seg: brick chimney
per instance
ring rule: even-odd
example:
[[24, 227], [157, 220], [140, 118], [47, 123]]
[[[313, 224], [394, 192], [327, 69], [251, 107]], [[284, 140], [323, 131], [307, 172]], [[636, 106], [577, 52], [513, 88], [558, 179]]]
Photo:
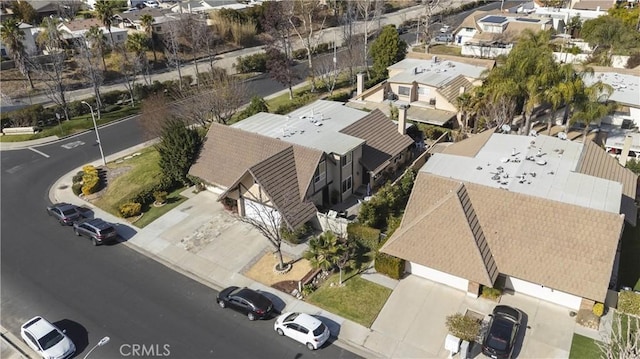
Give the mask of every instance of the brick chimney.
[[406, 135], [406, 116], [407, 106], [403, 105], [399, 105], [398, 108], [398, 132], [402, 135]]
[[633, 137], [629, 135], [627, 135], [624, 141], [623, 148], [619, 157], [619, 163], [624, 167], [626, 164], [630, 150], [632, 145]]
[[357, 74], [357, 96], [359, 96], [363, 93], [364, 85], [364, 73], [361, 72]]

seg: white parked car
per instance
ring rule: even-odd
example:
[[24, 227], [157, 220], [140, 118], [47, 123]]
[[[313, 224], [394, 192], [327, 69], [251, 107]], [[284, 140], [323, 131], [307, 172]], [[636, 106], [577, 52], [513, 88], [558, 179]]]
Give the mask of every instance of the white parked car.
[[39, 316], [36, 316], [25, 323], [21, 328], [21, 336], [28, 345], [45, 359], [63, 359], [70, 358], [75, 353], [76, 348], [73, 342], [61, 331], [55, 326], [45, 319]]
[[153, 8], [157, 8], [159, 7], [159, 3], [157, 1], [153, 0], [147, 0], [149, 1], [144, 1], [144, 5], [147, 7]]
[[287, 336], [307, 346], [308, 350], [314, 350], [320, 348], [327, 340], [330, 336], [330, 332], [327, 326], [315, 317], [304, 313], [288, 312], [279, 316], [274, 323], [274, 330], [280, 335]]
[[444, 25], [440, 28], [440, 32], [442, 33], [446, 33], [450, 31], [450, 26], [448, 25]]

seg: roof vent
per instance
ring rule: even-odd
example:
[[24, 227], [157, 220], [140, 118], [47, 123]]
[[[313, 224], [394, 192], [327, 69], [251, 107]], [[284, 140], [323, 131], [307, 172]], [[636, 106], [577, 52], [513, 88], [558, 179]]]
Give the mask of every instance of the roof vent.
[[529, 135], [534, 137], [538, 136], [538, 134], [536, 130], [534, 129], [532, 129], [529, 134]]
[[567, 134], [564, 132], [559, 132], [557, 135], [558, 138], [562, 140], [567, 140]]
[[503, 133], [509, 133], [511, 131], [511, 127], [507, 124], [505, 124], [501, 126], [501, 131], [502, 129]]

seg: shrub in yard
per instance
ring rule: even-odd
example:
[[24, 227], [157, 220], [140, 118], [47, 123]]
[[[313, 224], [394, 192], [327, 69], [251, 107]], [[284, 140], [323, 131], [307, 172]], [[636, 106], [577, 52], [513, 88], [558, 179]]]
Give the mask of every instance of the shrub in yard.
[[155, 202], [159, 204], [165, 203], [166, 202], [168, 193], [165, 191], [155, 191], [154, 194]]
[[263, 72], [267, 72], [267, 67], [266, 65], [267, 61], [267, 57], [266, 53], [259, 53], [251, 55], [238, 57], [236, 63], [232, 66], [240, 73]]
[[82, 192], [82, 188], [83, 186], [81, 182], [75, 182], [77, 183], [73, 183], [72, 188], [73, 193], [77, 196], [79, 196]]
[[72, 183], [77, 183], [82, 182], [84, 174], [84, 172], [82, 171], [78, 171], [76, 175], [74, 175], [72, 179]]
[[348, 101], [351, 97], [351, 93], [349, 92], [337, 92], [332, 95], [328, 96], [327, 100], [339, 102], [348, 102]]
[[634, 292], [629, 290], [619, 292], [618, 305], [618, 309], [625, 313], [636, 315], [640, 315], [640, 294]]
[[375, 228], [369, 227], [365, 225], [357, 223], [349, 223], [347, 227], [347, 233], [349, 241], [354, 241], [371, 250], [377, 250], [379, 246], [380, 240], [380, 230]]
[[82, 190], [83, 195], [89, 195], [96, 192], [98, 190], [100, 181], [97, 168], [91, 165], [83, 166], [83, 171], [84, 173], [82, 179]]
[[496, 299], [501, 296], [502, 292], [501, 289], [484, 286], [482, 286], [482, 297], [484, 297], [490, 299]]
[[293, 231], [289, 230], [285, 225], [280, 228], [280, 232], [282, 239], [292, 244], [297, 244], [301, 243], [301, 241], [311, 229], [311, 226], [306, 223], [297, 228]]
[[475, 341], [479, 333], [480, 329], [480, 324], [475, 318], [468, 317], [461, 313], [456, 313], [446, 317], [446, 326], [450, 333], [455, 336], [459, 338], [470, 342]]
[[384, 274], [394, 279], [400, 279], [404, 272], [405, 264], [404, 260], [381, 252], [377, 252], [375, 256], [375, 270], [379, 273]]
[[154, 185], [149, 186], [142, 189], [136, 194], [129, 199], [129, 202], [133, 202], [138, 203], [145, 205], [147, 204], [151, 204], [155, 199], [154, 193], [161, 191], [164, 191], [170, 188], [165, 183], [159, 183]]
[[121, 106], [116, 104], [114, 105], [110, 105], [106, 107], [105, 106], [104, 112], [109, 113], [109, 112], [113, 112], [117, 111], [121, 109]]
[[142, 209], [142, 205], [139, 203], [131, 202], [130, 202], [122, 204], [119, 208], [120, 213], [124, 218], [130, 217], [137, 216], [141, 213]]
[[599, 317], [601, 317], [604, 313], [604, 304], [602, 303], [595, 303], [592, 309], [593, 314]]

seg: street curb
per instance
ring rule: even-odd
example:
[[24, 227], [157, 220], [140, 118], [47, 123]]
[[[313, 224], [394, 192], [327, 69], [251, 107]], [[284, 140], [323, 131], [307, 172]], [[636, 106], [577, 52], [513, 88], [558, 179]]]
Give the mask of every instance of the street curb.
[[2, 326], [0, 326], [0, 336], [3, 343], [5, 343], [9, 346], [19, 354], [21, 358], [30, 359], [33, 358], [27, 354], [30, 350], [21, 340], [11, 333], [5, 328]]

